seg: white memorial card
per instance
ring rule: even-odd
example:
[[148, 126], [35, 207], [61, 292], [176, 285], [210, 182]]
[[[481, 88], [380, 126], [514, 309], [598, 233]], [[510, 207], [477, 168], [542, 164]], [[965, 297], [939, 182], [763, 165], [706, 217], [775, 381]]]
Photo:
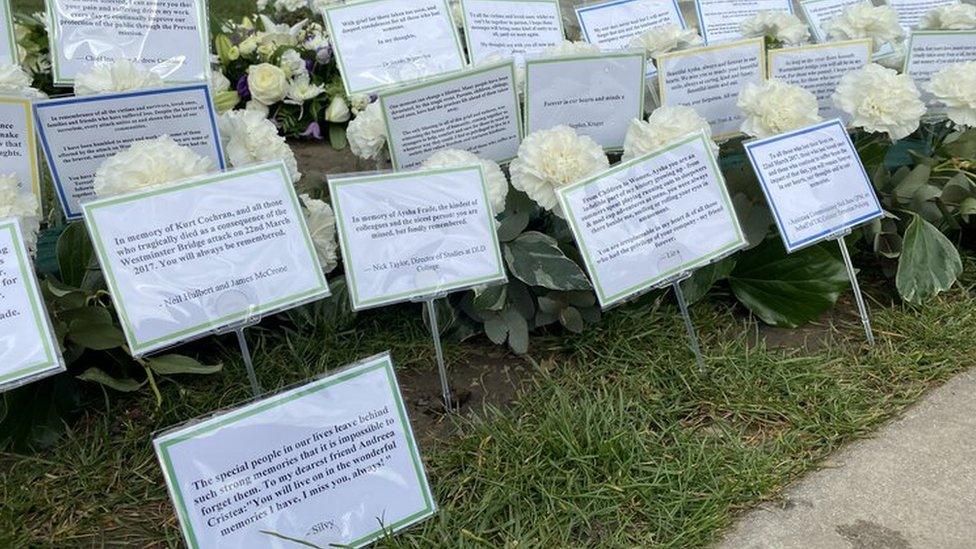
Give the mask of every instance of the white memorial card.
[[871, 63], [872, 47], [872, 40], [857, 40], [799, 47], [774, 49], [769, 51], [769, 77], [802, 87], [815, 95], [820, 107], [820, 115], [825, 119], [848, 118], [847, 114], [834, 106], [832, 96], [844, 75], [852, 71], [860, 69]]
[[692, 49], [665, 54], [658, 59], [660, 96], [662, 106], [682, 105], [692, 107], [709, 122], [716, 139], [727, 138], [738, 134], [745, 116], [737, 104], [740, 91], [749, 82], [763, 82], [766, 73], [765, 46], [763, 38], [755, 38], [733, 43]]
[[133, 355], [140, 356], [196, 338], [237, 323], [252, 320], [330, 295], [291, 177], [283, 163], [278, 162], [208, 176], [185, 182], [83, 204], [85, 219]]
[[707, 45], [733, 41], [741, 39], [742, 35], [740, 26], [742, 22], [751, 18], [762, 11], [785, 11], [793, 14], [792, 0], [695, 0], [696, 11], [698, 15], [699, 27], [702, 38]]
[[25, 244], [19, 221], [12, 219], [0, 220], [0, 390], [10, 389], [64, 370], [58, 343], [47, 315], [44, 301], [34, 274], [33, 265]]
[[33, 117], [31, 113], [31, 100], [24, 98], [0, 96], [0, 174], [12, 173], [17, 177], [22, 189], [25, 193], [33, 193], [38, 200], [38, 204], [42, 204], [40, 173], [38, 161], [38, 150]]
[[134, 142], [168, 135], [181, 145], [189, 147], [202, 156], [212, 158], [215, 167], [221, 169], [225, 167], [214, 107], [208, 86], [201, 84], [188, 86], [49, 100], [35, 103], [34, 110], [40, 137], [58, 197], [68, 219], [81, 218], [81, 204], [95, 198], [93, 184], [96, 171], [104, 160], [126, 149]]
[[959, 3], [959, 0], [881, 0], [893, 8], [898, 12], [899, 22], [908, 34], [913, 29], [917, 28], [923, 16], [928, 12], [935, 8]]
[[431, 155], [444, 149], [462, 149], [481, 157], [505, 164], [516, 157], [522, 137], [519, 102], [514, 61], [472, 69], [464, 72], [396, 89], [381, 95], [379, 99], [386, 121], [391, 159], [394, 168], [398, 170], [417, 168]]
[[683, 139], [660, 150], [617, 165], [607, 171], [558, 191], [560, 202], [582, 252], [602, 306], [606, 308], [635, 297], [680, 274], [693, 271], [745, 247], [747, 243], [718, 165], [711, 141], [700, 133]]
[[925, 88], [935, 74], [947, 65], [972, 61], [976, 61], [976, 30], [964, 31], [916, 31], [911, 34], [907, 48], [907, 55], [905, 61], [904, 73], [911, 75], [922, 94], [922, 99], [926, 104], [929, 116], [944, 116], [946, 110], [944, 105], [937, 101]]
[[162, 434], [152, 442], [189, 549], [255, 549], [297, 547], [362, 547], [432, 516], [437, 511], [389, 354], [384, 354], [295, 388]]
[[479, 166], [400, 173], [329, 178], [329, 183], [353, 309], [358, 310], [443, 294], [480, 285], [504, 283], [507, 279], [498, 241], [494, 216], [489, 202], [483, 169]]
[[14, 64], [18, 62], [19, 58], [11, 6], [11, 0], [0, 0], [0, 64]]
[[[819, 43], [825, 43], [830, 41], [823, 26], [852, 6], [868, 2], [870, 0], [799, 0], [800, 8], [811, 28], [814, 39]], [[873, 51], [873, 60], [883, 59], [895, 55], [895, 51], [890, 44], [885, 44], [877, 51]]]
[[58, 85], [71, 85], [77, 74], [87, 72], [94, 64], [126, 59], [156, 73], [169, 82], [192, 82], [207, 81], [211, 72], [207, 4], [206, 0], [146, 0], [140, 1], [98, 0], [46, 0], [54, 83]]
[[576, 7], [576, 13], [583, 39], [587, 42], [598, 45], [605, 51], [628, 49], [632, 40], [653, 28], [668, 25], [675, 25], [685, 29], [686, 25], [677, 0], [610, 0]]
[[561, 125], [568, 125], [581, 134], [592, 138], [607, 150], [621, 150], [631, 121], [644, 118], [645, 56], [641, 53], [612, 53], [603, 55], [530, 60], [526, 64], [525, 95], [525, 130], [527, 134]]
[[788, 133], [745, 143], [747, 154], [770, 205], [787, 251], [791, 253], [824, 240], [840, 235], [857, 226], [882, 216], [883, 212], [872, 184], [842, 121], [836, 119]]
[[565, 38], [559, 0], [461, 0], [460, 8], [462, 12], [465, 38], [472, 64], [476, 65], [494, 57], [513, 58], [520, 64], [525, 54], [539, 52], [562, 43]]
[[466, 63], [448, 0], [363, 0], [349, 3], [337, 3], [326, 8], [324, 14], [345, 88], [349, 95], [370, 93], [397, 84], [463, 69]]

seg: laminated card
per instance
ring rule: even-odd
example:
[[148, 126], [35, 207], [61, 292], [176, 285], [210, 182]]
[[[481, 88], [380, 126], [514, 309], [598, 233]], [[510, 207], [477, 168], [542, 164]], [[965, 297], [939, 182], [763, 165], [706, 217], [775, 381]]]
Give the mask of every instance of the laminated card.
[[644, 119], [645, 58], [643, 53], [611, 53], [603, 55], [530, 60], [526, 64], [525, 103], [525, 130], [527, 134], [561, 125], [568, 125], [582, 135], [590, 136], [607, 150], [622, 150], [628, 128], [634, 119]]
[[41, 185], [38, 161], [38, 150], [33, 118], [31, 112], [31, 101], [25, 98], [0, 96], [0, 174], [14, 173], [17, 177], [24, 193], [34, 193], [40, 205], [43, 201], [41, 194]]
[[[629, 49], [632, 40], [653, 28], [668, 25], [673, 25], [683, 28], [687, 27], [677, 0], [609, 0], [596, 3], [583, 5], [576, 8], [576, 13], [583, 39], [588, 42], [599, 45], [603, 51], [612, 51]], [[653, 63], [649, 62], [647, 66], [648, 76], [657, 73]]]
[[946, 108], [930, 93], [925, 88], [935, 74], [947, 65], [972, 61], [976, 61], [976, 30], [964, 31], [916, 31], [911, 34], [907, 48], [904, 72], [911, 75], [922, 94], [922, 98], [925, 102], [929, 116], [943, 116]]
[[24, 240], [19, 221], [10, 218], [0, 220], [0, 392], [64, 370], [58, 342], [51, 326], [33, 269], [33, 264]]
[[799, 47], [774, 49], [769, 51], [769, 77], [781, 80], [802, 87], [815, 95], [819, 104], [821, 116], [826, 119], [845, 118], [849, 115], [834, 106], [832, 96], [844, 75], [852, 71], [862, 68], [871, 62], [872, 48], [872, 40], [857, 40]]
[[[799, 5], [805, 19], [810, 25], [814, 40], [819, 43], [825, 43], [830, 41], [823, 26], [852, 6], [864, 3], [867, 0], [800, 0]], [[877, 51], [873, 51], [873, 59], [877, 60], [892, 57], [896, 53], [890, 44], [886, 44]]]
[[494, 216], [491, 210], [483, 169], [478, 166], [400, 173], [354, 176], [328, 179], [333, 203], [353, 309], [358, 310], [406, 301], [423, 299], [481, 285], [503, 283], [507, 280], [498, 242]]
[[581, 250], [602, 306], [607, 308], [637, 296], [683, 273], [690, 272], [731, 254], [747, 245], [714, 153], [712, 142], [699, 132], [660, 150], [620, 164], [603, 173], [558, 191], [560, 203]]
[[210, 74], [210, 57], [207, 0], [143, 0], [136, 2], [113, 0], [46, 0], [53, 77], [56, 85], [71, 85], [77, 74], [86, 72], [95, 64], [127, 59], [172, 82], [206, 81]]
[[959, 3], [959, 0], [882, 0], [898, 12], [899, 22], [908, 33], [913, 29], [917, 28], [922, 18], [926, 13], [935, 8]]
[[874, 189], [842, 121], [833, 120], [795, 131], [745, 143], [746, 151], [772, 209], [784, 243], [789, 253], [844, 234], [852, 228], [882, 216], [883, 212]]
[[444, 149], [462, 149], [484, 158], [506, 163], [516, 156], [522, 137], [519, 102], [514, 61], [486, 66], [396, 89], [381, 95], [379, 99], [386, 121], [392, 165], [398, 170], [415, 168], [433, 154]]
[[459, 70], [465, 67], [465, 58], [447, 0], [364, 0], [350, 3], [334, 3], [324, 10], [324, 14], [342, 78], [349, 95], [369, 93], [401, 83]]
[[160, 435], [153, 444], [188, 547], [192, 549], [288, 549], [296, 547], [362, 547], [432, 516], [437, 511], [389, 354], [384, 354], [298, 387]]
[[742, 22], [751, 18], [762, 11], [780, 11], [793, 12], [792, 0], [695, 0], [696, 11], [698, 15], [699, 27], [701, 35], [706, 44], [715, 44], [737, 40], [742, 38], [740, 26]]
[[472, 64], [478, 64], [496, 57], [515, 58], [520, 64], [525, 54], [538, 52], [560, 44], [565, 39], [559, 0], [461, 0], [460, 7], [463, 19], [465, 37]]
[[17, 47], [11, 5], [11, 0], [0, 0], [0, 64], [15, 64], [18, 60]]
[[133, 355], [140, 356], [326, 296], [330, 293], [285, 164], [278, 162], [233, 171], [84, 204], [85, 220]]
[[127, 148], [134, 142], [168, 135], [181, 145], [189, 147], [202, 156], [212, 158], [215, 168], [225, 168], [214, 106], [208, 86], [200, 84], [186, 86], [91, 96], [54, 99], [35, 103], [34, 110], [42, 144], [60, 202], [69, 220], [81, 218], [81, 204], [94, 198], [93, 182], [97, 169], [106, 159]]
[[737, 136], [745, 116], [737, 105], [739, 92], [748, 82], [762, 82], [766, 73], [765, 46], [762, 37], [732, 43], [686, 50], [665, 54], [658, 58], [660, 96], [662, 106], [683, 105], [693, 108], [709, 122], [716, 139]]

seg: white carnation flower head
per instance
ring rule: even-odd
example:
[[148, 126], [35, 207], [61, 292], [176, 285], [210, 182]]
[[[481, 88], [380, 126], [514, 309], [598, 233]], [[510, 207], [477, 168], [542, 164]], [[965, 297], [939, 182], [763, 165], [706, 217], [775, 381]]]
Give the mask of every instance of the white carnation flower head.
[[313, 199], [308, 194], [304, 194], [299, 197], [304, 206], [304, 212], [307, 226], [322, 268], [325, 273], [333, 271], [338, 265], [338, 247], [335, 215], [330, 205], [321, 200]]
[[936, 99], [947, 107], [947, 115], [950, 120], [959, 126], [976, 127], [976, 61], [952, 64], [944, 67], [934, 75], [926, 86], [926, 90], [934, 95]]
[[742, 132], [752, 137], [763, 138], [783, 133], [823, 121], [819, 113], [819, 103], [812, 93], [799, 86], [776, 79], [771, 79], [761, 83], [748, 82], [740, 93], [737, 104], [746, 117], [741, 127]]
[[904, 39], [904, 30], [899, 23], [897, 12], [889, 6], [874, 6], [867, 2], [850, 6], [837, 16], [822, 26], [831, 41], [862, 39], [872, 39], [875, 51], [879, 51], [886, 44], [896, 45]]
[[387, 128], [382, 109], [378, 102], [371, 103], [354, 118], [349, 123], [347, 129], [347, 137], [351, 152], [358, 157], [364, 159], [377, 159], [382, 153], [387, 142]]
[[43, 93], [31, 87], [32, 81], [30, 76], [19, 64], [10, 64], [0, 63], [0, 95], [38, 98], [47, 97]]
[[807, 43], [810, 39], [810, 33], [808, 25], [794, 15], [785, 11], [779, 10], [775, 11], [761, 11], [751, 18], [744, 21], [740, 24], [741, 34], [746, 37], [768, 37], [786, 46], [795, 46]]
[[601, 51], [598, 45], [582, 41], [573, 41], [565, 40], [560, 44], [546, 49], [540, 54], [542, 58], [551, 58], [600, 54]]
[[911, 77], [875, 64], [870, 64], [863, 68], [846, 74], [841, 80], [833, 97], [835, 106], [850, 116], [852, 125], [873, 133], [887, 133], [892, 140], [898, 140], [908, 136], [919, 127], [921, 118], [927, 111], [920, 97], [920, 93]]
[[640, 35], [633, 38], [629, 44], [632, 48], [645, 50], [649, 59], [653, 59], [665, 53], [696, 47], [703, 45], [702, 39], [695, 29], [686, 29], [674, 24], [669, 24], [652, 28]]
[[284, 162], [293, 182], [298, 182], [302, 176], [298, 169], [297, 159], [283, 136], [279, 135], [277, 127], [259, 111], [235, 110], [221, 115], [218, 124], [227, 160], [232, 167], [239, 168], [259, 163], [281, 160]]
[[[637, 120], [632, 121], [625, 138], [623, 160], [630, 160], [660, 149], [676, 141], [693, 134], [703, 133], [711, 143], [712, 132], [709, 123], [692, 108], [685, 106], [664, 106], [658, 108], [648, 117], [647, 121]], [[713, 151], [718, 154], [718, 147], [712, 142]]]
[[110, 63], [95, 63], [88, 72], [79, 74], [75, 77], [74, 90], [76, 96], [87, 96], [108, 93], [112, 93], [160, 87], [164, 84], [162, 78], [157, 74], [127, 59], [120, 59]]
[[20, 187], [20, 183], [16, 174], [0, 174], [0, 219], [7, 218], [14, 218], [19, 221], [27, 248], [33, 253], [36, 249], [37, 235], [40, 227], [39, 206], [36, 197], [27, 190]]
[[525, 138], [519, 148], [518, 157], [509, 164], [513, 187], [524, 192], [534, 201], [545, 209], [552, 211], [561, 217], [563, 213], [557, 197], [556, 190], [579, 181], [609, 168], [609, 161], [601, 146], [588, 136], [581, 136], [568, 126], [558, 126], [551, 129], [536, 131]]
[[976, 29], [976, 6], [969, 4], [958, 3], [937, 7], [924, 14], [919, 24], [919, 28], [925, 30], [969, 30]]
[[492, 160], [482, 159], [470, 152], [457, 149], [445, 149], [434, 154], [425, 160], [421, 165], [421, 169], [451, 168], [478, 165], [482, 167], [486, 180], [490, 206], [495, 215], [503, 213], [506, 207], [506, 202], [509, 189], [508, 181], [498, 164]]
[[94, 181], [94, 191], [100, 197], [113, 196], [165, 185], [214, 172], [216, 167], [210, 158], [200, 156], [188, 147], [177, 144], [171, 137], [165, 135], [154, 139], [135, 142], [128, 148], [105, 160], [97, 170]]

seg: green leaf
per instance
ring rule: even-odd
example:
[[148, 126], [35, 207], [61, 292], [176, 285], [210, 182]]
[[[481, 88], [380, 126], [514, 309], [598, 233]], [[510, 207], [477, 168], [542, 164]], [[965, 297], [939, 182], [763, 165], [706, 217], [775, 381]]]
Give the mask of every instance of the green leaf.
[[587, 290], [591, 288], [589, 281], [578, 265], [567, 257], [559, 248], [557, 242], [549, 236], [530, 230], [504, 246], [505, 259], [513, 275], [530, 286], [539, 286], [554, 290]]
[[517, 354], [523, 355], [528, 353], [529, 341], [528, 325], [526, 319], [514, 309], [506, 309], [503, 313], [503, 317], [507, 325], [509, 337], [509, 347]]
[[560, 321], [563, 326], [570, 331], [576, 333], [582, 333], [585, 329], [585, 322], [579, 310], [574, 307], [565, 307], [560, 313]]
[[716, 283], [728, 277], [736, 266], [736, 255], [715, 263], [710, 264], [695, 271], [691, 277], [681, 283], [682, 289], [689, 304], [693, 304], [704, 298]]
[[942, 148], [942, 152], [947, 155], [956, 158], [971, 159], [976, 157], [976, 128], [972, 128], [956, 136], [950, 141], [948, 138]]
[[771, 238], [755, 249], [740, 254], [729, 279], [732, 290], [738, 299], [757, 316], [770, 325], [788, 327], [797, 327], [815, 319], [834, 306], [841, 293], [849, 287], [850, 283], [844, 263], [822, 245], [815, 246], [787, 255], [779, 239]]
[[899, 293], [905, 301], [917, 304], [948, 290], [955, 282], [963, 270], [962, 262], [958, 252], [950, 240], [943, 235], [936, 227], [916, 215], [905, 235], [902, 253], [896, 277], [896, 283]]
[[162, 375], [192, 374], [203, 375], [213, 374], [222, 370], [222, 364], [210, 365], [205, 365], [192, 358], [180, 355], [164, 355], [146, 359], [147, 364], [156, 373]]
[[914, 195], [928, 183], [931, 175], [931, 167], [924, 165], [919, 165], [895, 186], [894, 192], [898, 200], [903, 203], [912, 199]]
[[68, 225], [58, 239], [56, 251], [62, 281], [69, 286], [81, 287], [93, 257], [94, 252], [84, 223], [76, 222]]
[[348, 142], [346, 134], [346, 130], [344, 126], [338, 124], [330, 123], [328, 131], [329, 136], [330, 146], [335, 150], [340, 151], [344, 149], [348, 146]]
[[115, 326], [108, 310], [100, 307], [87, 307], [66, 312], [63, 319], [68, 322], [68, 338], [75, 343], [89, 349], [101, 351], [122, 347], [126, 344], [123, 332]]
[[493, 314], [486, 317], [484, 325], [486, 334], [491, 341], [497, 345], [502, 345], [508, 340], [508, 325], [502, 315], [498, 314]]
[[476, 288], [474, 290], [474, 298], [472, 304], [478, 311], [499, 311], [503, 309], [506, 302], [507, 292], [506, 285], [495, 285], [495, 286]]
[[961, 204], [958, 211], [959, 215], [960, 215], [967, 219], [968, 223], [968, 218], [976, 213], [976, 198], [970, 198], [963, 200]]
[[532, 214], [536, 208], [535, 203], [522, 192], [512, 189], [507, 197], [506, 208], [498, 230], [498, 234], [500, 242], [509, 242], [515, 239], [525, 231], [529, 224]]
[[80, 374], [77, 378], [86, 381], [95, 382], [121, 392], [134, 392], [140, 390], [146, 383], [146, 381], [139, 382], [130, 378], [114, 378], [99, 368], [93, 367]]

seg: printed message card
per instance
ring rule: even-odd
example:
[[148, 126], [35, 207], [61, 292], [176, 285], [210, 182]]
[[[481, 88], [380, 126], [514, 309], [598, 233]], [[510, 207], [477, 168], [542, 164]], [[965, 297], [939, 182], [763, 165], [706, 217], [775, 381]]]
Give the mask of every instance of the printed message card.
[[529, 60], [526, 64], [525, 105], [525, 132], [531, 133], [561, 125], [568, 125], [582, 135], [588, 135], [607, 150], [622, 150], [628, 128], [634, 119], [643, 119], [646, 63], [644, 53], [620, 53], [592, 56]]
[[696, 269], [743, 248], [747, 243], [733, 207], [710, 140], [699, 132], [661, 150], [620, 164], [603, 173], [558, 191], [560, 202], [582, 252], [602, 306], [607, 308], [646, 292], [672, 277]]
[[907, 49], [904, 72], [911, 75], [922, 94], [923, 101], [925, 101], [929, 116], [941, 116], [945, 114], [945, 107], [935, 99], [934, 95], [925, 90], [926, 86], [937, 72], [948, 65], [976, 60], [976, 29], [967, 31], [916, 31], [911, 34]]
[[77, 74], [86, 72], [96, 63], [127, 59], [156, 73], [164, 79], [173, 82], [207, 81], [210, 74], [210, 57], [207, 0], [158, 0], [151, 2], [121, 2], [117, 0], [46, 0], [53, 77], [56, 85], [71, 85]]
[[[866, 0], [801, 0], [799, 4], [802, 12], [811, 28], [814, 40], [819, 43], [825, 43], [830, 41], [823, 26], [838, 16], [851, 6], [864, 3]], [[873, 61], [890, 57], [896, 54], [891, 44], [885, 44], [879, 51], [873, 51]]]
[[10, 0], [0, 0], [0, 64], [12, 64], [17, 63], [19, 58]]
[[38, 162], [38, 150], [33, 118], [31, 112], [31, 100], [24, 98], [6, 97], [0, 96], [0, 173], [15, 173], [24, 193], [33, 193], [38, 199], [38, 204], [42, 203], [40, 173]]
[[516, 156], [522, 137], [519, 102], [514, 62], [510, 61], [501, 64], [487, 66], [393, 90], [380, 96], [379, 100], [387, 123], [391, 161], [396, 170], [417, 168], [431, 155], [443, 149], [462, 149], [484, 158], [506, 163]]
[[772, 209], [784, 243], [789, 253], [841, 234], [856, 226], [882, 216], [883, 212], [873, 187], [842, 121], [834, 120], [787, 133], [745, 143], [747, 154]]
[[575, 8], [583, 39], [588, 42], [599, 45], [603, 51], [612, 51], [630, 48], [631, 40], [653, 28], [668, 25], [676, 25], [682, 28], [687, 27], [677, 0], [611, 0], [585, 5]]
[[460, 70], [465, 67], [465, 58], [447, 0], [365, 0], [343, 4], [339, 3], [325, 8], [324, 13], [342, 78], [349, 95], [369, 93], [400, 83]]
[[43, 299], [34, 274], [32, 261], [27, 250], [18, 220], [4, 218], [0, 223], [0, 391], [16, 387], [26, 383], [64, 370], [58, 343], [48, 318]]
[[463, 19], [465, 37], [471, 62], [476, 65], [495, 56], [514, 58], [521, 63], [525, 54], [539, 52], [562, 43], [565, 38], [559, 0], [461, 0], [460, 6]]
[[95, 173], [104, 160], [127, 148], [134, 142], [168, 135], [181, 145], [192, 148], [197, 154], [211, 158], [219, 169], [225, 168], [212, 97], [206, 84], [180, 87], [49, 100], [35, 103], [34, 112], [47, 162], [62, 206], [68, 219], [80, 219], [81, 204], [95, 197], [93, 186]]
[[131, 349], [137, 357], [202, 336], [225, 327], [273, 313], [329, 295], [328, 287], [307, 229], [302, 209], [284, 164], [279, 162], [224, 173], [146, 191], [84, 203], [85, 219]]
[[357, 310], [428, 297], [477, 286], [507, 281], [498, 241], [494, 218], [488, 198], [484, 172], [480, 166], [376, 175], [330, 178], [329, 183], [353, 307]]
[[913, 29], [917, 28], [923, 16], [928, 12], [935, 8], [959, 3], [959, 0], [881, 0], [893, 8], [898, 12], [899, 22], [904, 29], [909, 32]]
[[792, 0], [695, 0], [700, 32], [705, 44], [715, 44], [737, 40], [742, 38], [740, 24], [762, 11], [782, 11], [793, 12]]
[[361, 547], [431, 517], [437, 511], [389, 354], [384, 354], [307, 384], [164, 434], [154, 440], [154, 447], [187, 544], [192, 549], [261, 549], [277, 547]]
[[765, 46], [762, 37], [716, 46], [710, 46], [669, 53], [658, 58], [660, 97], [663, 106], [682, 105], [693, 108], [709, 122], [716, 139], [726, 138], [738, 134], [745, 116], [737, 104], [740, 91], [748, 82], [762, 82], [765, 77]]
[[849, 72], [862, 68], [871, 62], [872, 43], [869, 39], [799, 47], [774, 49], [769, 51], [769, 77], [781, 80], [802, 87], [815, 95], [819, 104], [821, 116], [826, 119], [847, 118], [847, 114], [834, 106], [832, 96], [843, 76]]

